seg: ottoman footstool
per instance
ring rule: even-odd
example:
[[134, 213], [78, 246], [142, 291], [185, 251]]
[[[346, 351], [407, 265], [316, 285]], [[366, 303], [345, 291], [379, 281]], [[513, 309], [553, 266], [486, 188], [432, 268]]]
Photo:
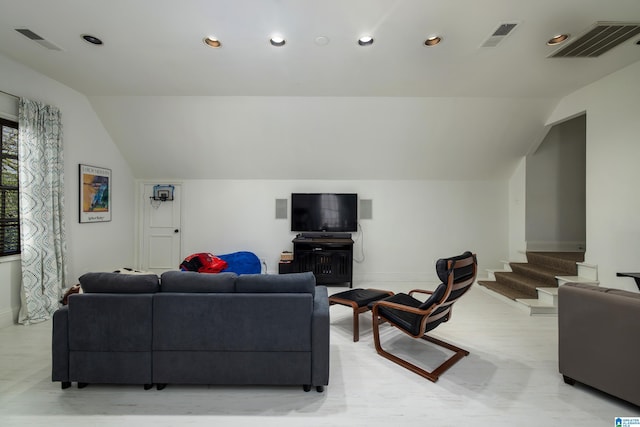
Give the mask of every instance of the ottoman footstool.
[[332, 305], [336, 304], [345, 306], [352, 307], [353, 311], [353, 341], [355, 342], [359, 341], [359, 314], [363, 313], [370, 310], [368, 305], [371, 303], [394, 295], [394, 293], [390, 291], [374, 289], [367, 289], [355, 288], [329, 296], [329, 304]]

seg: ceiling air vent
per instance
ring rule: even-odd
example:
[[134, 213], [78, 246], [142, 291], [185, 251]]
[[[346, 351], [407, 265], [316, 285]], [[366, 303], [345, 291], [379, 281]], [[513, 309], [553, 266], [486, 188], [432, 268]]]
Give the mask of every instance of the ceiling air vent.
[[64, 49], [47, 40], [42, 37], [34, 32], [28, 29], [14, 29], [18, 32], [31, 40], [32, 40], [44, 47], [50, 50], [54, 50], [61, 51]]
[[608, 22], [597, 22], [593, 27], [584, 34], [550, 55], [550, 57], [559, 58], [566, 57], [597, 57], [640, 33], [640, 23]]
[[481, 47], [495, 47], [507, 37], [514, 29], [518, 24], [516, 21], [511, 23], [506, 23], [500, 24], [496, 30], [484, 41]]

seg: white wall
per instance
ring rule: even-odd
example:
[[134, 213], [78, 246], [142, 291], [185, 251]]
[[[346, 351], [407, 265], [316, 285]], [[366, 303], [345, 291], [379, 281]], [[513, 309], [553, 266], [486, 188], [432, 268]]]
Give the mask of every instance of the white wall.
[[526, 159], [527, 158], [523, 157], [508, 182], [509, 200], [509, 245], [508, 258], [502, 261], [526, 262], [526, 239], [525, 237], [526, 223]]
[[[56, 106], [61, 110], [63, 124], [65, 159], [65, 212], [69, 266], [67, 283], [60, 286], [67, 287], [77, 282], [78, 276], [90, 270], [107, 270], [133, 263], [134, 233], [134, 189], [133, 178], [130, 168], [103, 127], [85, 96], [18, 63], [0, 54], [0, 90]], [[78, 194], [78, 163], [102, 166], [112, 169], [113, 185], [113, 219], [110, 223], [78, 224], [79, 199]], [[19, 298], [19, 261], [0, 264], [0, 326], [5, 326], [17, 317]]]
[[562, 99], [547, 123], [551, 124], [587, 111], [586, 184], [586, 230], [587, 250], [585, 256], [585, 262], [598, 265], [600, 285], [638, 291], [631, 278], [617, 278], [615, 273], [623, 271], [640, 272], [640, 198], [637, 184], [640, 180], [640, 124], [639, 115], [640, 86], [637, 81], [640, 74], [640, 61], [621, 70]]
[[558, 100], [540, 98], [496, 98], [344, 97], [166, 96], [100, 96], [89, 98], [111, 135], [133, 167], [137, 179], [169, 178], [176, 179], [323, 179], [346, 180], [354, 179], [403, 180], [484, 180], [507, 179], [520, 158], [539, 135], [540, 129]]
[[405, 181], [243, 180], [182, 180], [182, 222], [183, 256], [198, 252], [221, 254], [244, 250], [252, 251], [267, 262], [269, 272], [276, 272], [280, 253], [284, 250], [292, 250], [292, 240], [296, 234], [291, 232], [289, 219], [275, 219], [275, 199], [290, 198], [291, 192], [355, 192], [362, 198], [372, 200], [373, 219], [360, 221], [363, 232], [354, 233], [355, 242], [354, 257], [361, 260], [364, 248], [365, 261], [361, 263], [354, 263], [354, 279], [356, 286], [363, 281], [436, 281], [434, 265], [437, 258], [458, 254], [467, 249], [477, 253], [481, 276], [486, 277], [485, 268], [495, 268], [499, 260], [507, 256], [508, 226], [507, 181]]
[[585, 249], [585, 159], [586, 119], [585, 114], [552, 127], [537, 150], [526, 157], [526, 238], [528, 250], [565, 251], [579, 251]]

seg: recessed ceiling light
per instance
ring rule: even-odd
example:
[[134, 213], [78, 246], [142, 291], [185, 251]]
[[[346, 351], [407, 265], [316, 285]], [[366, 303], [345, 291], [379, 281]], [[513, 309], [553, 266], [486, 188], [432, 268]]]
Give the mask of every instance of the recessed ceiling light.
[[270, 44], [276, 47], [280, 47], [284, 45], [285, 45], [286, 42], [284, 38], [280, 36], [273, 36], [270, 40]]
[[220, 48], [221, 46], [221, 42], [217, 39], [213, 37], [207, 37], [203, 39], [204, 43], [209, 46], [215, 48]]
[[86, 34], [81, 35], [82, 39], [91, 44], [96, 45], [103, 45], [103, 41], [100, 39], [94, 36]]
[[369, 46], [373, 44], [374, 40], [372, 36], [366, 35], [367, 36], [363, 36], [358, 39], [358, 44], [361, 46]]
[[553, 37], [547, 41], [547, 45], [552, 46], [557, 45], [565, 41], [569, 38], [569, 34], [558, 34]]
[[442, 41], [442, 38], [439, 36], [431, 36], [425, 40], [424, 45], [429, 47], [434, 46], [438, 44]]

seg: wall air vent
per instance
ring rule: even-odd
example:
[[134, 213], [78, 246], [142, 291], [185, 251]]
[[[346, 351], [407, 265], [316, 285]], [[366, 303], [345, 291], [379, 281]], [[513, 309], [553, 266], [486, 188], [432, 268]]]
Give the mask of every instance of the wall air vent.
[[550, 55], [549, 57], [557, 58], [582, 57], [597, 57], [640, 33], [640, 23], [608, 22], [597, 22], [591, 29], [587, 30], [584, 34]]
[[519, 24], [516, 22], [512, 22], [510, 23], [503, 23], [498, 26], [494, 31], [483, 43], [480, 47], [495, 47], [507, 37], [515, 28]]
[[62, 48], [47, 40], [42, 37], [31, 30], [27, 29], [15, 29], [15, 30], [29, 39], [33, 41], [50, 50], [62, 51]]

